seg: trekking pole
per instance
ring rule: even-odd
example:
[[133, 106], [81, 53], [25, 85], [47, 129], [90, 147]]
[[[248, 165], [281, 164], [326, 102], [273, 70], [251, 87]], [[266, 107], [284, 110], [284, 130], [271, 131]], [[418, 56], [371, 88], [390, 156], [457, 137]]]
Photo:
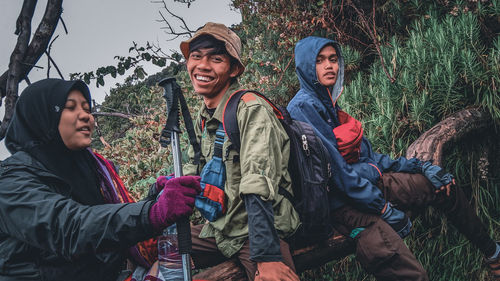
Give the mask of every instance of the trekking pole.
[[[179, 126], [179, 99], [183, 99], [180, 87], [176, 82], [174, 77], [170, 77], [161, 80], [158, 85], [164, 88], [164, 97], [166, 101], [167, 121], [162, 133], [160, 140], [160, 143], [164, 148], [171, 144], [173, 156], [174, 168], [174, 173], [175, 177], [183, 176], [182, 169], [181, 151], [179, 141], [179, 135], [180, 131]], [[184, 281], [192, 281], [191, 270], [190, 254], [192, 246], [190, 224], [188, 218], [182, 218], [176, 222], [177, 229], [178, 245], [179, 252], [182, 257], [182, 263], [183, 277]], [[185, 119], [185, 123], [189, 122]]]

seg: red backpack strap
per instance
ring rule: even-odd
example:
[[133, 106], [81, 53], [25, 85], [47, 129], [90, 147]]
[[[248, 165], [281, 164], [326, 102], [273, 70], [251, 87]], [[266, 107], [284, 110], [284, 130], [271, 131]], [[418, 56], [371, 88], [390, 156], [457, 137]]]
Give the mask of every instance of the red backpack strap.
[[200, 121], [200, 124], [201, 132], [203, 132], [205, 127], [206, 119], [202, 117]]
[[278, 119], [284, 119], [283, 115], [279, 108], [272, 103], [269, 99], [259, 92], [254, 90], [239, 90], [231, 94], [224, 107], [222, 117], [224, 130], [229, 139], [233, 145], [234, 149], [239, 152], [241, 146], [240, 133], [236, 115], [240, 98], [241, 99], [244, 98], [245, 94], [249, 92], [258, 96], [268, 103], [272, 107], [274, 112]]

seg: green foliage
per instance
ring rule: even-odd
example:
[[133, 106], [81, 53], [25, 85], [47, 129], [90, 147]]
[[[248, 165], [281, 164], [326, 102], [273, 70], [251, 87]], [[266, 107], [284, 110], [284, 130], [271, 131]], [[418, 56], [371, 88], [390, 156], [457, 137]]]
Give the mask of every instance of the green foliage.
[[104, 155], [120, 166], [120, 174], [126, 185], [132, 193], [136, 199], [142, 198], [150, 184], [155, 181], [157, 176], [168, 167], [168, 159], [169, 155], [168, 150], [163, 149], [159, 149], [158, 136], [161, 129], [161, 124], [143, 117], [138, 117], [133, 120], [134, 128], [127, 131], [124, 137], [111, 142], [111, 147], [107, 147], [102, 151]]
[[[240, 79], [243, 88], [258, 89], [278, 103], [286, 105], [300, 87], [294, 71], [293, 51], [297, 41], [308, 35], [317, 35], [337, 40], [342, 46], [346, 64], [346, 87], [338, 103], [349, 113], [362, 121], [367, 136], [377, 151], [397, 157], [404, 155], [407, 148], [417, 137], [450, 114], [468, 107], [483, 107], [491, 113], [497, 125], [500, 124], [500, 96], [498, 90], [500, 83], [500, 5], [498, 1], [441, 1], [421, 0], [377, 2], [374, 8], [371, 1], [313, 1], [233, 0], [233, 5], [242, 11], [243, 23], [233, 27], [243, 40], [243, 55], [246, 71]], [[176, 76], [194, 113], [201, 100], [193, 94], [188, 76], [180, 64], [174, 63], [162, 73], [138, 83], [134, 77], [112, 91], [103, 106], [138, 115], [131, 121], [98, 121], [110, 123], [101, 125], [105, 139], [110, 141], [111, 146], [103, 149], [105, 155], [120, 165], [121, 174], [138, 199], [157, 175], [171, 173], [169, 149], [160, 148], [157, 139], [165, 121], [161, 89], [151, 87], [161, 78], [172, 75]], [[485, 135], [476, 136], [451, 145], [446, 154], [445, 167], [457, 177], [458, 182], [470, 197], [473, 206], [493, 234], [500, 232], [500, 180], [494, 173], [500, 170], [499, 133], [492, 130]], [[487, 280], [479, 252], [451, 227], [441, 215], [431, 208], [413, 224], [415, 230], [406, 242], [429, 273], [430, 280]], [[352, 255], [301, 275], [303, 280], [374, 280], [360, 268]], [[88, 80], [114, 73], [115, 69], [106, 67], [97, 74], [89, 74]], [[147, 50], [136, 46], [137, 60], [148, 60]], [[133, 67], [133, 60], [118, 58], [122, 68]], [[184, 133], [181, 138], [182, 151], [187, 151], [187, 137]], [[177, 53], [176, 62], [181, 61]]]
[[[131, 84], [124, 84], [110, 90], [110, 95], [108, 95], [102, 105], [98, 106], [99, 111], [103, 112], [118, 113], [123, 113], [132, 116], [141, 116], [147, 114], [151, 107], [161, 103], [161, 96], [156, 96], [152, 94], [149, 88], [140, 84], [135, 85]], [[133, 126], [128, 119], [117, 117], [97, 117], [97, 123], [100, 130], [99, 131], [105, 140], [113, 140], [124, 136], [126, 131], [132, 126]], [[152, 116], [153, 119], [158, 118], [158, 116]]]
[[[160, 116], [165, 114], [159, 111], [152, 114], [151, 108], [164, 108], [162, 95], [150, 90], [152, 87], [156, 86], [159, 81], [164, 78], [174, 76], [183, 66], [173, 63], [161, 71], [153, 75], [148, 76], [144, 81], [138, 82], [132, 77], [126, 78], [125, 83], [120, 85], [120, 84], [110, 90], [110, 95], [106, 96], [104, 102], [96, 107], [100, 112], [121, 113], [132, 116], [143, 116], [151, 113], [152, 120], [158, 121]], [[129, 120], [121, 117], [106, 116], [96, 118], [99, 129], [98, 133], [107, 141], [123, 137], [128, 129], [134, 126]], [[95, 142], [93, 146], [99, 149], [102, 148], [101, 143]]]
[[[118, 117], [103, 116], [96, 119], [102, 139], [110, 145], [105, 145], [96, 139], [92, 146], [109, 159], [113, 160], [120, 168], [120, 175], [135, 198], [140, 199], [146, 194], [150, 184], [154, 182], [158, 176], [172, 174], [172, 157], [170, 153], [170, 148], [161, 148], [159, 138], [166, 120], [166, 109], [162, 89], [156, 86], [161, 79], [174, 76], [182, 88], [192, 115], [199, 106], [200, 98], [192, 93], [192, 88], [189, 78], [185, 72], [178, 73], [184, 66], [180, 64], [173, 63], [161, 71], [148, 77], [144, 80], [139, 82], [135, 79], [129, 77], [124, 84], [111, 89], [110, 93], [99, 107], [99, 112], [122, 113], [132, 116], [130, 120]], [[182, 122], [181, 129], [183, 133], [180, 137], [181, 150], [186, 154], [188, 146], [188, 137]]]
[[180, 70], [180, 62], [182, 58], [182, 55], [178, 53], [173, 53], [172, 55], [168, 55], [163, 52], [160, 47], [154, 45], [147, 42], [145, 46], [140, 46], [133, 41], [133, 45], [129, 49], [130, 56], [115, 56], [114, 58], [118, 61], [116, 66], [112, 65], [108, 66], [100, 67], [95, 71], [80, 73], [73, 73], [69, 75], [71, 80], [79, 79], [84, 81], [85, 83], [90, 84], [94, 79], [97, 87], [105, 85], [104, 78], [109, 75], [115, 79], [118, 75], [124, 75], [126, 71], [132, 69], [133, 73], [128, 77], [128, 81], [144, 80], [148, 74], [145, 71], [142, 65], [144, 63], [151, 63], [159, 67], [165, 67], [168, 60], [172, 62], [169, 66], [170, 70], [175, 74]]
[[[488, 56], [488, 72], [484, 74], [484, 78], [490, 86], [489, 91], [482, 94], [479, 98], [481, 103], [484, 107], [488, 108], [491, 114], [497, 118], [500, 116], [500, 97], [499, 93], [500, 83], [500, 36], [497, 36], [493, 43], [493, 45]], [[500, 13], [500, 11], [496, 10]]]
[[[111, 146], [100, 147], [100, 152], [106, 157], [113, 160], [120, 168], [120, 175], [135, 198], [140, 199], [146, 194], [150, 184], [154, 182], [158, 176], [172, 174], [172, 157], [170, 151], [171, 147], [162, 148], [159, 143], [159, 138], [166, 121], [164, 100], [162, 96], [163, 90], [158, 87], [148, 88], [142, 82], [136, 85], [120, 87], [105, 100], [113, 96], [113, 101], [119, 100], [131, 102], [142, 113], [130, 121], [129, 128], [119, 136], [112, 138], [105, 138]], [[185, 96], [192, 114], [199, 105], [200, 99], [191, 93], [185, 92]], [[181, 149], [184, 153], [184, 160], [186, 160], [186, 153], [188, 149], [188, 137], [182, 122], [180, 140]], [[102, 129], [103, 133], [108, 136], [115, 133], [116, 123], [111, 123]], [[182, 86], [182, 77], [178, 77]], [[132, 91], [139, 88], [138, 92]]]
[[[274, 32], [270, 30], [259, 34], [258, 30], [256, 37], [251, 39], [247, 39], [247, 48], [244, 49], [243, 56], [246, 66], [246, 70], [240, 79], [240, 82], [245, 88], [256, 89], [275, 99], [282, 101], [287, 101], [292, 93], [298, 88], [298, 81], [293, 72], [294, 67], [293, 62], [292, 52], [275, 51], [280, 48], [276, 45], [270, 48], [263, 48], [263, 42], [274, 42], [278, 35]], [[250, 48], [250, 46], [255, 46], [255, 48]], [[283, 59], [285, 57], [288, 59]]]
[[99, 117], [98, 122], [104, 140], [110, 143], [109, 147], [100, 147], [104, 156], [114, 161], [120, 168], [120, 174], [126, 185], [132, 192], [135, 198], [140, 198], [147, 192], [147, 188], [156, 177], [156, 173], [160, 172], [164, 166], [168, 166], [168, 152], [164, 150], [159, 150], [158, 138], [162, 127], [161, 122], [165, 120], [161, 111], [164, 106], [160, 89], [150, 89], [141, 83], [136, 85], [124, 85], [112, 90], [101, 107], [101, 110], [127, 110], [137, 116], [130, 120], [113, 117]]
[[[244, 58], [248, 67], [241, 80], [246, 88], [258, 88], [279, 103], [285, 104], [299, 88], [293, 65], [288, 66], [293, 54], [293, 47], [298, 40], [309, 35], [317, 35], [335, 39], [342, 44], [346, 63], [346, 87], [339, 103], [348, 112], [363, 122], [365, 134], [372, 142], [376, 150], [396, 157], [404, 155], [407, 148], [418, 136], [449, 115], [466, 107], [481, 106], [489, 111], [498, 125], [500, 120], [498, 87], [499, 83], [499, 17], [497, 1], [386, 1], [373, 8], [370, 1], [250, 1], [241, 0], [232, 2], [242, 10], [243, 21], [239, 31], [244, 40]], [[415, 231], [406, 241], [429, 273], [431, 280], [487, 280], [479, 252], [451, 227], [446, 224], [442, 215], [431, 209], [415, 221]], [[498, 170], [498, 153], [483, 153], [486, 146], [498, 151], [498, 133], [491, 132], [480, 139], [490, 143], [478, 143], [478, 137], [452, 145], [453, 149], [447, 152], [446, 168], [454, 173], [470, 197], [474, 206], [493, 234], [500, 230], [498, 213], [500, 198], [498, 190], [500, 183], [493, 171]], [[373, 280], [350, 256], [301, 275], [303, 280]], [[380, 50], [380, 55], [368, 28], [362, 24], [363, 14], [369, 23], [369, 29], [375, 30]], [[474, 168], [487, 161], [493, 168], [482, 175]], [[353, 6], [362, 11], [361, 15], [356, 12]]]
[[[452, 113], [471, 105], [484, 106], [493, 114], [495, 119], [500, 120], [498, 108], [500, 101], [493, 81], [499, 77], [498, 66], [494, 63], [487, 63], [488, 51], [479, 38], [479, 24], [477, 18], [471, 13], [465, 13], [455, 16], [446, 16], [441, 20], [432, 18], [416, 21], [413, 25], [406, 42], [399, 42], [394, 36], [388, 45], [381, 48], [385, 61], [390, 61], [392, 65], [388, 72], [398, 78], [392, 84], [381, 70], [381, 64], [377, 61], [373, 63], [367, 75], [359, 73], [345, 89], [346, 94], [341, 97], [340, 102], [346, 110], [364, 121], [365, 132], [376, 148], [384, 152], [392, 152], [398, 155], [402, 155], [410, 143], [433, 125]], [[492, 54], [488, 57], [495, 62], [495, 46], [489, 50]]]

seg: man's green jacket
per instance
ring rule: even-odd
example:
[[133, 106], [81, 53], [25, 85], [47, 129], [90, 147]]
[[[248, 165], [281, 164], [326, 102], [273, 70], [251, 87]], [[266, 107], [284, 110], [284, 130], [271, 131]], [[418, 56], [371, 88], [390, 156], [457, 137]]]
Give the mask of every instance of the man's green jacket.
[[[215, 237], [219, 249], [225, 256], [230, 257], [240, 250], [244, 243], [248, 238], [248, 231], [247, 214], [242, 196], [248, 194], [254, 194], [260, 196], [263, 200], [272, 202], [274, 217], [274, 225], [280, 238], [290, 237], [296, 230], [300, 223], [298, 215], [289, 201], [277, 192], [280, 186], [291, 192], [291, 180], [288, 171], [289, 151], [289, 139], [285, 131], [274, 114], [270, 105], [262, 99], [251, 93], [246, 93], [238, 104], [237, 120], [240, 131], [241, 145], [239, 153], [230, 147], [232, 143], [226, 139], [224, 143], [222, 156], [226, 169], [226, 181], [225, 188], [227, 212], [217, 220], [206, 225], [200, 234], [200, 238]], [[205, 104], [201, 107], [194, 124], [197, 139], [201, 146], [201, 153], [200, 166], [192, 164], [194, 160], [194, 152], [191, 146], [189, 152], [190, 162], [184, 166], [184, 173], [188, 175], [198, 174], [206, 163], [212, 158], [216, 130], [222, 120], [223, 110], [226, 102], [231, 94], [239, 89], [238, 83], [234, 83], [226, 92], [212, 116], [208, 112]]]

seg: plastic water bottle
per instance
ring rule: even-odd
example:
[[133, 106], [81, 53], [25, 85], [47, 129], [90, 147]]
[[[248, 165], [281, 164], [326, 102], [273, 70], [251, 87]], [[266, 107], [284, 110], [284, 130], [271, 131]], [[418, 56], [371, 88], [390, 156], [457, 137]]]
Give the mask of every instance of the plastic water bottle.
[[159, 270], [163, 278], [162, 280], [171, 281], [183, 281], [182, 257], [179, 253], [178, 245], [177, 230], [175, 223], [164, 230], [163, 235], [158, 238], [158, 250]]

